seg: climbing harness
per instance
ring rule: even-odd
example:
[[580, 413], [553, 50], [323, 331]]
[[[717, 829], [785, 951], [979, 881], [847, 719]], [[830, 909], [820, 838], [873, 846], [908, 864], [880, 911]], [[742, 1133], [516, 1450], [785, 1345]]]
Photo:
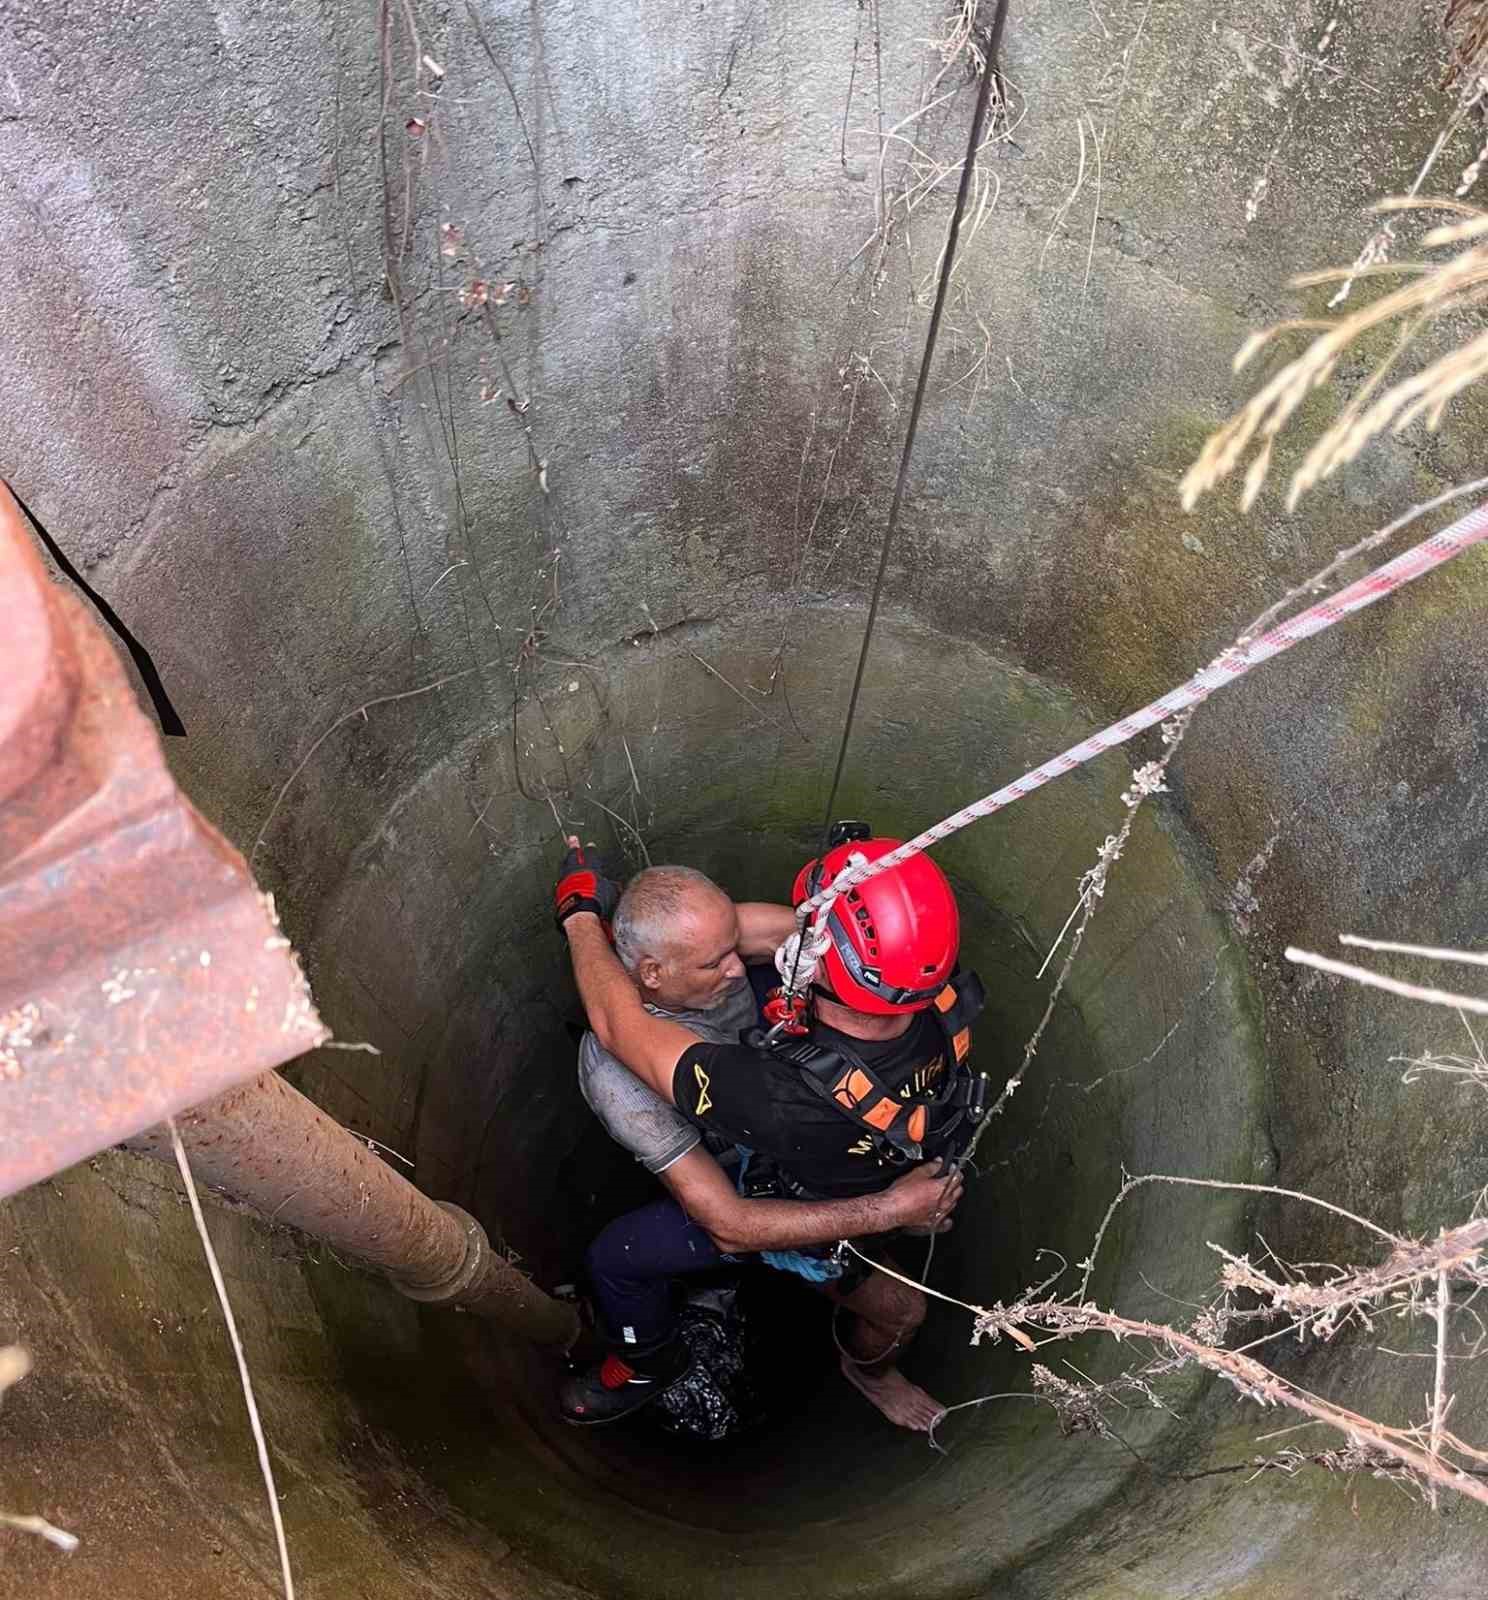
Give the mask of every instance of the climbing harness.
[[[798, 1069], [801, 1080], [817, 1098], [855, 1126], [884, 1164], [899, 1168], [924, 1159], [924, 1140], [933, 1127], [937, 1146], [944, 1146], [948, 1162], [955, 1161], [984, 1115], [989, 1079], [970, 1067], [970, 1028], [985, 1007], [985, 989], [977, 975], [957, 969], [933, 997], [932, 1006], [941, 1033], [944, 1068], [935, 1087], [907, 1096], [884, 1084], [873, 1068], [842, 1040], [828, 1046], [810, 1038], [753, 1030], [743, 1041]], [[792, 1198], [820, 1198], [809, 1195], [783, 1173], [779, 1175]], [[756, 1156], [756, 1184], [765, 1181], [760, 1157]]]
[[831, 883], [797, 907], [800, 958], [794, 984], [787, 978], [788, 996], [808, 986], [815, 971], [810, 955], [820, 944], [833, 903], [852, 887], [907, 860], [977, 820], [993, 814], [1106, 751], [1129, 741], [1142, 731], [1204, 700], [1261, 664], [1356, 613], [1488, 539], [1488, 504], [1483, 505], [1346, 587], [1257, 636], [1227, 648], [1183, 684], [1019, 777], [931, 826], [890, 853], [840, 872]]

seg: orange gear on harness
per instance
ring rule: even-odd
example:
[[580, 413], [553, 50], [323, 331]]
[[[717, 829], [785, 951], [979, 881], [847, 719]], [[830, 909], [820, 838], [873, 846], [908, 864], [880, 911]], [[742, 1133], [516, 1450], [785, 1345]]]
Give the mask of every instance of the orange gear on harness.
[[[779, 1036], [767, 1046], [774, 1055], [797, 1066], [807, 1086], [868, 1136], [880, 1158], [895, 1166], [924, 1159], [923, 1142], [938, 1111], [952, 1113], [933, 1128], [938, 1143], [964, 1131], [968, 1138], [985, 1112], [987, 1077], [970, 1069], [971, 1026], [985, 1006], [985, 989], [976, 974], [957, 970], [932, 1000], [943, 1037], [946, 1068], [938, 1089], [907, 1097], [884, 1085], [866, 1062], [840, 1040], [828, 1047], [805, 1037]], [[762, 1031], [750, 1041], [760, 1046], [766, 1043]]]

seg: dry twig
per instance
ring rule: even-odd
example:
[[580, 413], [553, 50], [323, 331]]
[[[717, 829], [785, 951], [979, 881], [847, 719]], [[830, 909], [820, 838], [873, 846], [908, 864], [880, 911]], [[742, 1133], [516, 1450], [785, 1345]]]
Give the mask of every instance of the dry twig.
[[1467, 951], [1444, 947], [1422, 946], [1394, 941], [1378, 940], [1347, 934], [1339, 935], [1339, 944], [1378, 952], [1403, 954], [1430, 959], [1488, 967], [1488, 952]]
[[1298, 964], [1402, 997], [1488, 1016], [1488, 1000], [1394, 979], [1365, 968], [1290, 946], [1285, 949], [1286, 959]]
[[[1439, 1386], [1426, 1427], [1391, 1427], [1309, 1392], [1241, 1350], [1224, 1349], [1222, 1339], [1237, 1313], [1228, 1296], [1242, 1288], [1263, 1297], [1263, 1313], [1304, 1314], [1281, 1329], [1336, 1330], [1347, 1311], [1399, 1300], [1406, 1287], [1430, 1283], [1437, 1289], [1432, 1314], [1445, 1317], [1442, 1282], [1461, 1278], [1480, 1288], [1488, 1278], [1482, 1259], [1488, 1240], [1488, 1218], [1479, 1218], [1426, 1244], [1397, 1238], [1389, 1258], [1374, 1268], [1339, 1273], [1327, 1284], [1274, 1280], [1242, 1258], [1228, 1257], [1223, 1298], [1200, 1312], [1190, 1331], [1117, 1313], [1084, 1301], [1083, 1292], [1067, 1299], [1042, 1296], [1042, 1286], [1008, 1305], [979, 1306], [919, 1284], [848, 1245], [849, 1250], [874, 1269], [973, 1315], [972, 1344], [1007, 1336], [1025, 1350], [1095, 1332], [1150, 1344], [1154, 1353], [1147, 1363], [1104, 1385], [1077, 1386], [1048, 1375], [1037, 1385], [1070, 1430], [1109, 1434], [1099, 1406], [1120, 1391], [1142, 1395], [1152, 1404], [1162, 1404], [1151, 1383], [1192, 1363], [1224, 1379], [1245, 1398], [1263, 1406], [1284, 1406], [1344, 1434], [1349, 1448], [1333, 1460], [1297, 1456], [1291, 1467], [1307, 1459], [1341, 1470], [1367, 1469], [1430, 1492], [1443, 1486], [1488, 1505], [1488, 1487], [1466, 1463], [1488, 1462], [1488, 1454], [1453, 1435], [1444, 1424], [1450, 1403]], [[1439, 1370], [1444, 1371], [1445, 1335], [1439, 1332]], [[1258, 1458], [1258, 1470], [1272, 1463]]]
[[368, 711], [374, 707], [410, 699], [432, 692], [499, 662], [486, 662], [441, 677], [416, 689], [372, 698], [336, 719], [314, 742], [284, 782], [249, 851], [250, 862], [261, 847], [279, 809], [289, 790], [324, 743], [343, 726], [359, 717], [365, 718]]
[[80, 1541], [76, 1536], [57, 1527], [40, 1516], [15, 1514], [0, 1512], [0, 1524], [24, 1532], [36, 1534], [69, 1554], [77, 1549]]

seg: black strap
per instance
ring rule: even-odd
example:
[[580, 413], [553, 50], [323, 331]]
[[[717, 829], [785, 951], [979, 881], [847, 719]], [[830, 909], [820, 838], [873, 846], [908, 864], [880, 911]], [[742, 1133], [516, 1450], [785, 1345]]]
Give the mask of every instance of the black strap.
[[881, 1129], [866, 1120], [862, 1110], [845, 1107], [832, 1092], [846, 1067], [862, 1073], [875, 1093], [871, 1100], [865, 1099], [863, 1105], [876, 1105], [888, 1099], [898, 1111], [912, 1111], [918, 1104], [938, 1104], [926, 1096], [905, 1101], [884, 1085], [872, 1068], [850, 1049], [840, 1045], [828, 1047], [808, 1040], [798, 1040], [775, 1046], [776, 1051], [797, 1066], [805, 1083], [821, 1100], [873, 1141], [880, 1154], [898, 1162], [921, 1159], [921, 1145], [896, 1128]]
[[964, 1122], [978, 1120], [972, 1111], [979, 1094], [978, 1075], [956, 1056], [955, 1037], [973, 1023], [985, 1007], [985, 990], [978, 974], [957, 968], [949, 981], [956, 1000], [949, 1010], [933, 1009], [940, 1030], [945, 1071], [937, 1089], [906, 1099], [887, 1088], [874, 1070], [858, 1054], [842, 1043], [827, 1046], [814, 1040], [782, 1037], [768, 1044], [763, 1028], [745, 1031], [743, 1043], [766, 1050], [796, 1066], [807, 1086], [823, 1101], [872, 1140], [880, 1155], [896, 1163], [923, 1158], [922, 1143], [909, 1139], [901, 1125], [882, 1130], [866, 1120], [861, 1110], [842, 1105], [833, 1091], [845, 1068], [855, 1069], [865, 1077], [876, 1094], [862, 1105], [875, 1106], [884, 1098], [907, 1113], [922, 1105], [929, 1116], [954, 1106], [953, 1113], [935, 1129], [937, 1143], [949, 1139]]
[[949, 1045], [958, 1033], [971, 1027], [985, 1009], [986, 990], [978, 974], [973, 971], [963, 971], [958, 967], [949, 982], [955, 993], [955, 1004], [947, 1011], [935, 1010]]
[[60, 570], [91, 602], [103, 620], [124, 644], [142, 680], [157, 714], [163, 734], [170, 737], [186, 737], [186, 730], [164, 687], [151, 656], [109, 604], [83, 577], [44, 525], [10, 482], [2, 480]]

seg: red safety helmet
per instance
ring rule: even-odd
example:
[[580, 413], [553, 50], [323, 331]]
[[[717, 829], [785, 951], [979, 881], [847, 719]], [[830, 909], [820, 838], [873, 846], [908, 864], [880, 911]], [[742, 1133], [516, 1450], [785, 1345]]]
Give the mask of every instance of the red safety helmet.
[[[956, 965], [959, 943], [959, 912], [952, 888], [940, 868], [922, 853], [850, 889], [833, 904], [826, 926], [832, 941], [818, 968], [835, 998], [852, 1009], [879, 1016], [924, 1010], [946, 986]], [[859, 855], [872, 862], [898, 848], [900, 841], [884, 837], [842, 843], [802, 868], [792, 889], [796, 907], [825, 887]]]

